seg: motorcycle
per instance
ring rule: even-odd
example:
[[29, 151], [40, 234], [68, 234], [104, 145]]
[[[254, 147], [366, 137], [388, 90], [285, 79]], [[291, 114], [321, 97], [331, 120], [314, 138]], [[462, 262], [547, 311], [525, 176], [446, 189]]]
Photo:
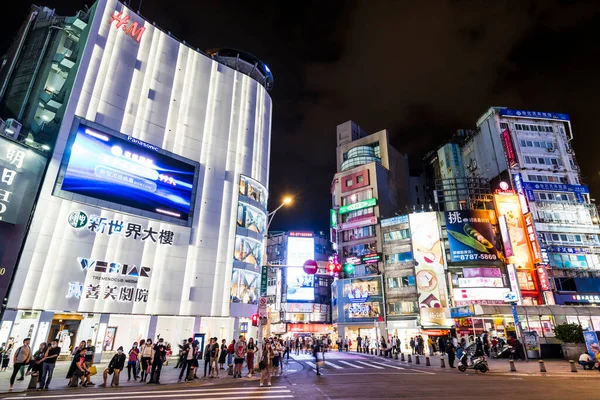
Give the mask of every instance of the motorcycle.
[[464, 372], [468, 369], [473, 369], [480, 372], [484, 373], [489, 370], [489, 366], [484, 356], [477, 356], [470, 359], [470, 362], [467, 352], [464, 352], [461, 358], [460, 357], [460, 362], [458, 366], [459, 371]]

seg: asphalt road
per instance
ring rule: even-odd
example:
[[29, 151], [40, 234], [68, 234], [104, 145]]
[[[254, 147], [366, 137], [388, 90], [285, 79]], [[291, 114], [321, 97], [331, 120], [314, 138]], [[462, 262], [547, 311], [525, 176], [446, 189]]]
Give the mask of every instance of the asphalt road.
[[546, 377], [538, 375], [512, 376], [508, 373], [493, 373], [483, 374], [471, 372], [461, 373], [455, 370], [403, 364], [396, 361], [375, 357], [333, 352], [326, 355], [326, 366], [322, 371], [322, 376], [316, 376], [313, 360], [310, 356], [300, 355], [283, 377], [273, 378], [273, 386], [260, 388], [257, 380], [244, 378], [199, 383], [162, 385], [158, 386], [144, 385], [134, 388], [80, 388], [67, 390], [0, 395], [0, 399], [55, 399], [74, 398], [90, 400], [141, 399], [224, 399], [233, 400], [256, 399], [376, 399], [408, 398], [423, 399], [506, 399], [510, 398], [527, 399], [598, 399], [597, 376], [578, 374]]

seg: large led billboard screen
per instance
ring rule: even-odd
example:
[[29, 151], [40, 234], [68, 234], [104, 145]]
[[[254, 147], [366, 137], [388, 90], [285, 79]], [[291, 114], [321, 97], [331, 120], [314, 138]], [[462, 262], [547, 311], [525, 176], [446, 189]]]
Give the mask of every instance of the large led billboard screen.
[[286, 264], [289, 266], [303, 266], [305, 261], [314, 259], [314, 237], [293, 237], [289, 236], [287, 240], [288, 240], [287, 247], [287, 260]]
[[287, 302], [314, 302], [314, 275], [306, 274], [302, 267], [288, 267], [286, 273], [286, 286]]
[[[61, 192], [68, 192], [112, 203], [106, 207], [125, 212], [130, 211], [122, 207], [131, 208], [130, 213], [148, 217], [152, 215], [159, 219], [165, 216], [177, 220], [188, 221], [192, 210], [195, 188], [197, 163], [187, 160], [147, 143], [94, 124], [80, 122], [77, 126], [75, 133], [70, 137], [70, 144], [63, 160], [62, 181], [60, 186]], [[66, 193], [56, 193], [61, 197], [65, 197]]]

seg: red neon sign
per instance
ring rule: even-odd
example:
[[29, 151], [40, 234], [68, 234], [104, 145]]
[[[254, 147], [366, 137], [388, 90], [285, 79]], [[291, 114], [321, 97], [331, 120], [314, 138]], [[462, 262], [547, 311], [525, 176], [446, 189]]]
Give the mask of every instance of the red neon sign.
[[117, 13], [115, 10], [115, 14], [111, 15], [110, 25], [115, 21], [117, 22], [115, 26], [118, 29], [122, 29], [127, 35], [131, 35], [139, 43], [146, 28], [143, 26], [139, 27], [137, 22], [132, 22], [129, 26], [128, 23], [130, 19], [129, 15], [124, 15], [123, 11]]

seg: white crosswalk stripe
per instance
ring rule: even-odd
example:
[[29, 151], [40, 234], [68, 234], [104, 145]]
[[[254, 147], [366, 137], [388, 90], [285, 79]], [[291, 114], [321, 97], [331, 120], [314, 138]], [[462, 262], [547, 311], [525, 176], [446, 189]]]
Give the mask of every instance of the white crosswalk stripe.
[[382, 366], [397, 369], [402, 370], [406, 369], [405, 368], [394, 365], [389, 364], [385, 364], [376, 362], [373, 362], [373, 364], [381, 365]]
[[379, 369], [383, 369], [385, 368], [374, 364], [373, 364], [361, 361], [356, 361], [356, 362], [369, 367]]
[[363, 369], [364, 367], [353, 364], [352, 363], [340, 360], [337, 361], [340, 363], [342, 363], [349, 366], [354, 368]]
[[308, 361], [306, 361], [304, 362], [312, 368], [315, 368], [316, 370], [316, 366], [315, 363]]
[[336, 369], [343, 369], [343, 367], [336, 364], [335, 363], [326, 361], [326, 364], [325, 362], [326, 367], [332, 367]]
[[[109, 400], [132, 399], [195, 399], [204, 400], [208, 399], [231, 400], [274, 399], [294, 398], [291, 392], [286, 386], [258, 387], [258, 381], [255, 387], [231, 388], [202, 388], [194, 389], [190, 388], [174, 390], [136, 391], [113, 391], [102, 389], [91, 389], [94, 390], [86, 393], [77, 392], [74, 397], [85, 400]], [[50, 395], [27, 396], [27, 399], [63, 399], [74, 395], [67, 392], [62, 394]], [[23, 399], [22, 395], [0, 398], [10, 400]]]

